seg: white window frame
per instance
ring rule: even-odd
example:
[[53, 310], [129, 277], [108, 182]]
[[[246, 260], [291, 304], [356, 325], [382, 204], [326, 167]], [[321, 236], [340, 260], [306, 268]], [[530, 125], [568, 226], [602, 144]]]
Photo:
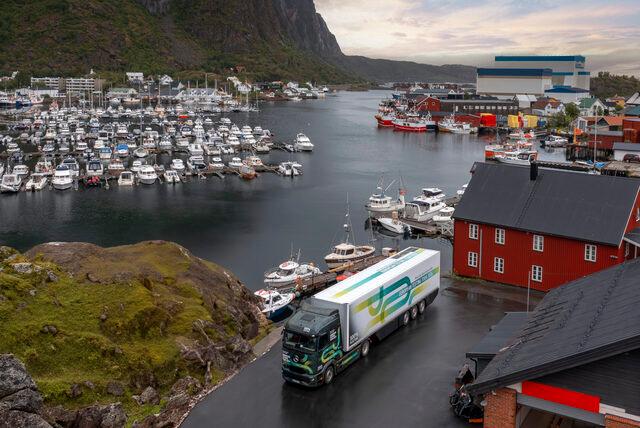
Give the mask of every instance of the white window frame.
[[585, 244], [584, 255], [584, 260], [590, 262], [596, 262], [597, 260], [597, 246], [593, 244]]
[[501, 245], [505, 245], [505, 241], [506, 233], [505, 229], [500, 228], [496, 228], [495, 231], [495, 243]]
[[478, 266], [478, 254], [474, 252], [468, 252], [468, 257], [467, 262], [469, 267], [477, 268]]
[[637, 208], [636, 209], [636, 222], [640, 221], [640, 207], [639, 207]]
[[533, 251], [542, 252], [544, 251], [544, 236], [542, 235], [535, 235], [534, 233], [533, 238]]
[[630, 246], [629, 242], [625, 242], [625, 249], [624, 256], [625, 258], [629, 256], [630, 254]]
[[479, 226], [476, 224], [470, 223], [469, 226], [469, 238], [472, 239], [477, 240], [479, 235]]
[[499, 257], [494, 257], [494, 272], [502, 274], [504, 273], [504, 259]]
[[541, 283], [543, 279], [543, 267], [538, 265], [532, 265], [531, 274], [531, 279], [532, 281]]

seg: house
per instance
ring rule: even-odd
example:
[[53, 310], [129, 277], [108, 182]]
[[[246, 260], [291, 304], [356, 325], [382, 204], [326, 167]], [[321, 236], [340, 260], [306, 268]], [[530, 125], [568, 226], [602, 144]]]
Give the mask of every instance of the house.
[[112, 88], [107, 92], [106, 97], [108, 99], [122, 99], [135, 97], [139, 93], [135, 89], [131, 88], [125, 88], [115, 87], [117, 88]]
[[636, 155], [640, 157], [640, 144], [636, 143], [626, 143], [618, 142], [613, 145], [614, 156], [614, 160], [619, 161], [623, 161], [625, 155], [629, 154]]
[[624, 116], [627, 116], [640, 117], [640, 105], [633, 105], [627, 104], [627, 105], [624, 111]]
[[172, 84], [174, 80], [169, 76], [165, 74], [166, 75], [161, 76], [158, 81], [159, 81], [159, 85], [166, 86], [170, 85]]
[[457, 275], [546, 291], [573, 280], [636, 257], [640, 252], [637, 245], [626, 238], [626, 234], [640, 227], [640, 181], [621, 177], [596, 175], [541, 168], [534, 164], [531, 168], [503, 164], [475, 163], [472, 178], [454, 214], [453, 270]]
[[498, 344], [490, 342], [479, 350], [485, 355], [495, 354], [473, 383], [465, 388], [484, 404], [484, 426], [489, 428], [544, 427], [591, 427], [628, 428], [640, 426], [640, 377], [637, 372], [640, 362], [640, 296], [638, 285], [640, 274], [640, 259], [636, 259], [584, 277], [549, 292], [522, 323], [522, 314], [499, 326], [503, 338], [516, 328], [515, 334]]
[[126, 78], [129, 84], [140, 84], [144, 82], [144, 74], [141, 72], [126, 72]]
[[580, 114], [584, 116], [594, 116], [598, 115], [603, 116], [606, 106], [597, 98], [591, 97], [593, 98], [585, 98], [581, 100], [578, 104], [578, 108], [580, 109]]
[[625, 107], [625, 103], [626, 101], [624, 97], [619, 96], [615, 95], [617, 96], [607, 98], [605, 101], [608, 103], [612, 103], [612, 106], [618, 106], [619, 108], [623, 108]]
[[636, 106], [640, 106], [640, 93], [636, 92], [628, 99], [626, 101], [624, 105], [625, 107], [629, 106], [633, 107]]
[[541, 97], [531, 105], [532, 113], [543, 116], [550, 116], [555, 114], [564, 112], [564, 104], [560, 101], [554, 98], [545, 97]]

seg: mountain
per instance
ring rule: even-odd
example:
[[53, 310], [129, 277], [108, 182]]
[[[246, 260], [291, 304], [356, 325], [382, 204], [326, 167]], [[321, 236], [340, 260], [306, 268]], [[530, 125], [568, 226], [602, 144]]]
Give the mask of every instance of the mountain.
[[313, 0], [108, 0], [4, 0], [0, 13], [0, 71], [7, 72], [17, 69], [31, 73], [72, 75], [83, 74], [92, 68], [102, 72], [120, 72], [124, 70], [141, 70], [147, 73], [170, 73], [203, 70], [222, 73], [239, 66], [252, 78], [262, 80], [287, 79], [310, 80], [332, 83], [339, 82], [409, 80], [438, 81], [472, 81], [474, 68], [462, 66], [434, 66], [401, 61], [377, 60], [343, 54], [337, 41], [324, 20], [316, 11]]

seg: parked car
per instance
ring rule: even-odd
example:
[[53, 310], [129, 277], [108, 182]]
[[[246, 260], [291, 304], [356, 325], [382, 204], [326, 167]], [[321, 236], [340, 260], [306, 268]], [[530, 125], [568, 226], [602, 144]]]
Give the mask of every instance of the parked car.
[[640, 163], [640, 155], [634, 154], [625, 154], [623, 158], [623, 162], [632, 163]]

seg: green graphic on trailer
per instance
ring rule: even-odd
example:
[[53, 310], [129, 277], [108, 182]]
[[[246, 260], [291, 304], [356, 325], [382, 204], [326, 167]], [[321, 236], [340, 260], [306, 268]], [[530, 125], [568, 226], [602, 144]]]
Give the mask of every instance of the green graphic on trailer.
[[381, 287], [378, 293], [363, 301], [355, 307], [355, 314], [367, 309], [371, 318], [366, 327], [369, 329], [379, 323], [382, 323], [388, 317], [393, 314], [399, 309], [411, 305], [415, 297], [424, 291], [427, 281], [439, 272], [439, 267], [435, 267], [412, 282], [409, 277], [404, 277], [385, 288]]
[[343, 355], [340, 344], [340, 332], [338, 329], [337, 336], [337, 340], [331, 345], [326, 348], [323, 352], [320, 359], [323, 364], [324, 364], [331, 360], [335, 358], [339, 358]]
[[308, 355], [305, 354], [300, 362], [295, 362], [290, 360], [286, 363], [291, 366], [297, 367], [309, 373], [309, 374], [313, 374], [313, 370], [311, 366], [311, 359], [310, 361]]

